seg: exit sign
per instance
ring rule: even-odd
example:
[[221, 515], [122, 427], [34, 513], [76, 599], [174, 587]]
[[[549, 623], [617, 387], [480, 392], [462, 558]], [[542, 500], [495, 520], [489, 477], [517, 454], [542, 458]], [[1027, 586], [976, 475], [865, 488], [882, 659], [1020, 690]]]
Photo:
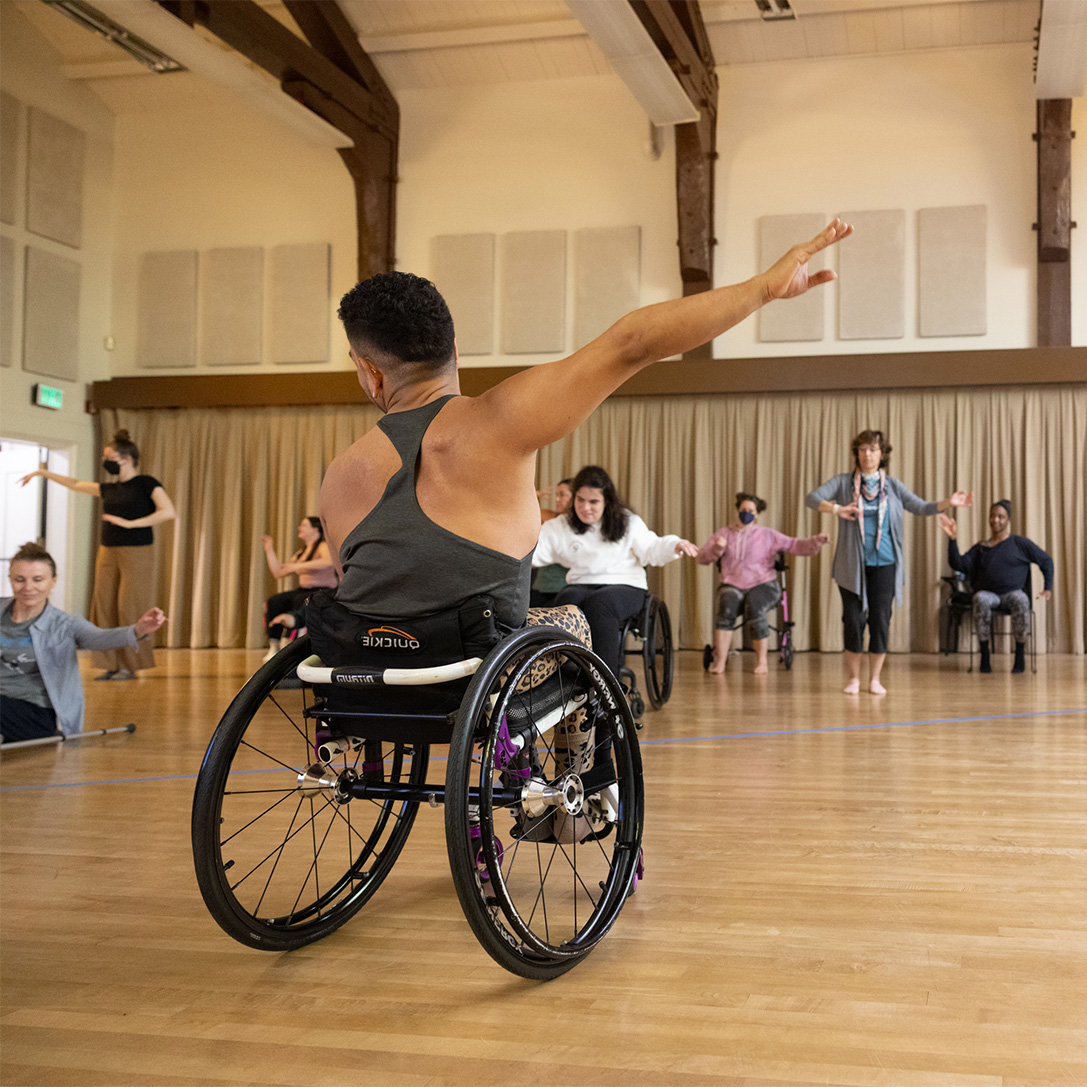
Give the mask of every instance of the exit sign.
[[33, 388], [33, 404], [52, 409], [61, 409], [63, 405], [63, 393], [61, 389], [42, 384], [36, 384]]

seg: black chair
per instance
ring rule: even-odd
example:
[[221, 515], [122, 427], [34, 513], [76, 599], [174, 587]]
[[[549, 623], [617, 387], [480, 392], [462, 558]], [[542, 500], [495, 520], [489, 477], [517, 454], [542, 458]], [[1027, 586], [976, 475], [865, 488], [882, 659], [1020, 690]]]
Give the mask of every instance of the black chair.
[[[1023, 589], [1029, 602], [1031, 602], [1027, 635], [1027, 652], [1029, 656], [1031, 673], [1036, 675], [1036, 662], [1035, 612], [1032, 600], [1033, 587], [1031, 570], [1028, 568]], [[995, 646], [996, 639], [1002, 637], [1013, 641], [1014, 635], [1010, 620], [1011, 610], [1002, 605], [992, 608], [991, 644]], [[973, 626], [972, 604], [970, 615], [971, 621], [970, 658], [968, 672], [972, 672], [976, 638], [976, 630]], [[998, 620], [1002, 617], [1008, 617], [1006, 629], [999, 629]]]
[[[964, 619], [968, 622], [969, 654], [968, 672], [973, 672], [977, 639], [973, 619], [973, 601], [974, 591], [969, 583], [960, 572], [942, 578], [950, 587], [951, 591], [947, 604], [948, 622], [946, 642], [942, 648], [945, 655], [958, 651], [961, 624]], [[997, 638], [1013, 639], [1014, 635], [1010, 621], [1011, 611], [1006, 607], [999, 605], [992, 610], [991, 642], [995, 644]], [[1036, 674], [1036, 619], [1033, 604], [1030, 609], [1027, 643], [1031, 672]], [[1028, 569], [1023, 589], [1030, 601], [1033, 591], [1032, 574]], [[999, 620], [1005, 616], [1009, 619], [1005, 630]]]

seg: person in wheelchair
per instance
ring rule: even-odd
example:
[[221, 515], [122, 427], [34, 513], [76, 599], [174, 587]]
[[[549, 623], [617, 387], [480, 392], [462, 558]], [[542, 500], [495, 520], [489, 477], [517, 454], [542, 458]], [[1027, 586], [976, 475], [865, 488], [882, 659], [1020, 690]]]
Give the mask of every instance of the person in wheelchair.
[[783, 551], [794, 555], [813, 556], [819, 553], [830, 537], [822, 533], [803, 539], [791, 537], [757, 523], [759, 515], [766, 510], [766, 502], [754, 494], [739, 492], [735, 496], [736, 520], [715, 532], [696, 554], [699, 564], [717, 564], [721, 579], [718, 589], [713, 656], [707, 671], [717, 674], [724, 672], [736, 619], [742, 609], [756, 655], [755, 675], [767, 674], [769, 630], [767, 613], [781, 601], [782, 593], [775, 571], [777, 553]]
[[[453, 321], [436, 287], [423, 278], [398, 272], [375, 275], [346, 293], [339, 309], [360, 383], [384, 417], [328, 466], [319, 506], [328, 544], [342, 576], [338, 589], [314, 592], [306, 608], [307, 637], [295, 639], [253, 676], [227, 709], [209, 744], [194, 791], [192, 831], [195, 869], [202, 896], [219, 925], [239, 942], [265, 950], [290, 950], [321, 938], [340, 927], [371, 898], [397, 860], [420, 806], [442, 802], [453, 883], [469, 924], [489, 955], [512, 972], [542, 981], [570, 969], [604, 937], [642, 872], [643, 775], [633, 720], [619, 683], [591, 648], [583, 615], [574, 607], [529, 613], [529, 583], [541, 520], [535, 486], [537, 450], [570, 434], [622, 383], [651, 362], [704, 344], [774, 298], [790, 298], [834, 277], [828, 270], [808, 275], [807, 260], [852, 232], [837, 219], [811, 240], [794, 247], [767, 271], [743, 283], [637, 310], [567, 359], [521, 371], [476, 397], [460, 395]], [[448, 745], [443, 784], [430, 781], [427, 767], [431, 744]]]
[[556, 604], [574, 604], [586, 615], [595, 650], [617, 676], [620, 668], [621, 636], [624, 624], [642, 611], [648, 590], [645, 565], [665, 565], [683, 555], [694, 557], [698, 552], [692, 543], [675, 535], [658, 536], [649, 529], [643, 520], [623, 503], [610, 476], [600, 466], [584, 466], [573, 480], [574, 502], [566, 514], [544, 523], [532, 562], [538, 567], [557, 562], [567, 567], [567, 586], [557, 595]]
[[1010, 613], [1015, 646], [1015, 657], [1011, 671], [1016, 674], [1025, 673], [1025, 647], [1031, 612], [1030, 597], [1024, 589], [1032, 564], [1037, 565], [1043, 573], [1044, 587], [1039, 597], [1048, 600], [1051, 595], [1054, 567], [1052, 558], [1032, 540], [1012, 533], [1010, 520], [1011, 502], [1004, 498], [992, 504], [989, 513], [990, 537], [979, 542], [961, 556], [957, 542], [957, 522], [945, 514], [939, 515], [939, 523], [948, 539], [948, 562], [952, 569], [964, 574], [973, 592], [972, 604], [973, 620], [979, 643], [981, 673], [991, 673], [990, 644], [993, 608], [1006, 607]]

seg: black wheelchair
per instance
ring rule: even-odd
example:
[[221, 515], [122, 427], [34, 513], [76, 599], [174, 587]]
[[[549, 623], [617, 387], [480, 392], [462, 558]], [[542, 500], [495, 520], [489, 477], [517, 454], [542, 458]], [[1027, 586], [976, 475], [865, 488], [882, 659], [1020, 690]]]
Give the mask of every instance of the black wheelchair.
[[[250, 947], [274, 951], [296, 949], [331, 934], [360, 910], [386, 878], [405, 844], [420, 804], [444, 804], [447, 853], [460, 906], [482, 947], [504, 968], [527, 979], [548, 980], [572, 968], [592, 951], [611, 927], [640, 877], [643, 804], [641, 760], [631, 713], [619, 684], [596, 654], [557, 627], [527, 627], [503, 638], [487, 655], [439, 667], [385, 670], [325, 667], [312, 653], [310, 635], [298, 638], [255, 673], [225, 712], [205, 754], [193, 799], [192, 842], [199, 887], [212, 916], [229, 935]], [[444, 782], [428, 782], [428, 757], [432, 744], [450, 744]]]
[[666, 604], [652, 593], [647, 592], [645, 603], [640, 613], [625, 623], [621, 634], [620, 679], [627, 687], [627, 696], [634, 718], [640, 718], [645, 712], [645, 701], [637, 687], [634, 670], [625, 664], [627, 657], [640, 657], [644, 674], [647, 698], [652, 709], [659, 710], [670, 698], [673, 684], [674, 658], [672, 632], [669, 614]]

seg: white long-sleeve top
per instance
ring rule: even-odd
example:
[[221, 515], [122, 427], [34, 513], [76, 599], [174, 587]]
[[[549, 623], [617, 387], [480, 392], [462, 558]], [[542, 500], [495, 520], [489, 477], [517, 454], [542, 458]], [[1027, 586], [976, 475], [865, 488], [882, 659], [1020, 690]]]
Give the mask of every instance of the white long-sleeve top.
[[659, 536], [651, 531], [637, 514], [629, 513], [626, 534], [617, 542], [607, 542], [602, 537], [599, 523], [588, 527], [581, 535], [573, 531], [565, 515], [544, 522], [532, 561], [536, 567], [557, 563], [568, 567], [567, 584], [627, 585], [644, 589], [648, 587], [644, 567], [665, 565], [679, 557], [675, 549], [682, 537], [674, 535]]

